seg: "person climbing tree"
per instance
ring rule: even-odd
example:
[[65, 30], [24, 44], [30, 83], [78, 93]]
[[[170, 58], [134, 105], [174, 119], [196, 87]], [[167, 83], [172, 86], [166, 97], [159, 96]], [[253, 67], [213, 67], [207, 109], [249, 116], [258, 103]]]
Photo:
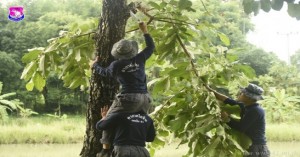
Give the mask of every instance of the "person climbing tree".
[[[147, 25], [143, 22], [139, 23], [139, 27], [143, 34], [146, 42], [146, 47], [138, 54], [138, 42], [131, 40], [123, 39], [114, 44], [111, 53], [113, 57], [118, 60], [113, 61], [107, 68], [102, 67], [98, 64], [99, 56], [97, 56], [96, 60], [92, 63], [92, 67], [96, 75], [97, 74], [106, 77], [115, 77], [121, 86], [120, 92], [116, 96], [114, 101], [112, 105], [108, 111], [107, 116], [108, 118], [112, 113], [125, 112], [130, 113], [134, 113], [140, 111], [147, 113], [151, 105], [151, 98], [149, 94], [147, 89], [145, 69], [145, 63], [147, 59], [151, 56], [154, 50], [155, 46], [152, 38], [148, 32]], [[105, 156], [109, 155], [110, 144], [112, 140], [112, 135], [110, 130], [104, 130], [102, 136], [101, 142], [103, 145], [103, 149], [100, 154], [101, 156]]]

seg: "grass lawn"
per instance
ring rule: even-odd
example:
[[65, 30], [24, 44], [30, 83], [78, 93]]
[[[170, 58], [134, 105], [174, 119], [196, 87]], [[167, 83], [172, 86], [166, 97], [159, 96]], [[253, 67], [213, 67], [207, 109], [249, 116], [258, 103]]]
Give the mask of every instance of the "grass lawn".
[[[0, 157], [78, 157], [82, 147], [82, 143], [78, 144], [18, 144], [0, 145]], [[270, 149], [272, 157], [300, 157], [300, 142], [269, 142], [268, 145]], [[182, 146], [177, 149], [176, 148], [177, 145], [175, 143], [168, 145], [164, 148], [157, 151], [154, 157], [180, 157], [186, 153], [188, 149], [186, 146]]]
[[58, 143], [62, 144], [73, 143], [77, 143], [83, 141], [85, 130], [85, 118], [78, 116], [73, 116], [66, 119], [58, 119], [51, 117], [45, 117], [23, 118], [12, 118], [7, 122], [1, 125], [0, 123], [0, 144], [7, 144], [36, 143]]

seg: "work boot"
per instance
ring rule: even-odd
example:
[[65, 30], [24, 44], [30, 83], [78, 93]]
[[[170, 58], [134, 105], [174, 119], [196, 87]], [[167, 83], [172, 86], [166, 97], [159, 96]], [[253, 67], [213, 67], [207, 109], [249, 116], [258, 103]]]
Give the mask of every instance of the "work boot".
[[102, 149], [102, 151], [96, 155], [98, 156], [96, 157], [111, 157], [111, 153], [109, 149]]

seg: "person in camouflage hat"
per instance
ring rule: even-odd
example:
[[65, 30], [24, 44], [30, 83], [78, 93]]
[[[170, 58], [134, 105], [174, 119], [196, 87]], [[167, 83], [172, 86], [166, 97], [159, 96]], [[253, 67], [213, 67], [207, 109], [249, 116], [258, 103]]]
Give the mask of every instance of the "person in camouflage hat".
[[265, 135], [265, 114], [264, 109], [256, 102], [263, 99], [262, 95], [264, 91], [261, 87], [250, 83], [247, 87], [241, 88], [236, 101], [220, 93], [206, 85], [204, 86], [211, 92], [213, 92], [216, 98], [225, 103], [223, 104], [237, 105], [242, 109], [240, 114], [241, 120], [236, 120], [230, 117], [226, 112], [222, 112], [221, 116], [227, 123], [230, 127], [246, 134], [250, 138], [252, 142], [251, 146], [246, 150], [249, 151], [243, 155], [246, 157], [270, 157], [270, 152], [267, 146], [267, 143]]

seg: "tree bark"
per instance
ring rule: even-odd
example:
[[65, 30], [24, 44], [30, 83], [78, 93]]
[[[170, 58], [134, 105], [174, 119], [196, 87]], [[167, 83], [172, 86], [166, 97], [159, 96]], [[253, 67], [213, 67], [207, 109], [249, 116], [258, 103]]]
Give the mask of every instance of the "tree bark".
[[[95, 157], [102, 149], [102, 145], [100, 141], [102, 134], [102, 132], [95, 129], [95, 125], [97, 121], [101, 119], [100, 108], [106, 105], [111, 105], [115, 95], [119, 87], [118, 83], [116, 82], [114, 78], [107, 78], [101, 77], [93, 74], [90, 82], [90, 95], [88, 104], [87, 108], [86, 119], [86, 134], [84, 138], [83, 148], [79, 156], [86, 157]], [[95, 36], [96, 51], [98, 56], [101, 58], [99, 64], [104, 67], [106, 67], [114, 60], [110, 53], [114, 43], [125, 37], [125, 28], [127, 20], [130, 16], [129, 10], [130, 8], [127, 4], [127, 0], [103, 0], [102, 8], [102, 12], [99, 23], [98, 30]]]

